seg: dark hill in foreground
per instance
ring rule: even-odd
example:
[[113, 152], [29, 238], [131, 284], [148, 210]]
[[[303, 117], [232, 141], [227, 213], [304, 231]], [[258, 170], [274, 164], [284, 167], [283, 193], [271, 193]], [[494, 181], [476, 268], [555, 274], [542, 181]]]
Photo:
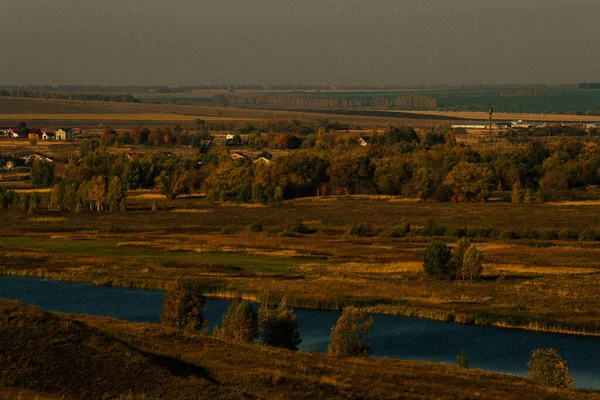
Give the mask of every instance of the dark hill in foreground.
[[534, 385], [517, 376], [462, 369], [451, 365], [383, 359], [363, 359], [339, 360], [320, 354], [290, 352], [254, 345], [236, 345], [201, 334], [177, 335], [173, 330], [156, 325], [132, 323], [97, 317], [71, 316], [49, 313], [11, 301], [0, 300], [0, 398], [72, 398], [106, 398], [141, 399], [229, 398], [308, 399], [326, 398], [369, 399], [401, 398], [416, 399], [469, 399], [473, 398], [504, 399], [600, 399], [600, 395], [593, 393], [558, 391]]

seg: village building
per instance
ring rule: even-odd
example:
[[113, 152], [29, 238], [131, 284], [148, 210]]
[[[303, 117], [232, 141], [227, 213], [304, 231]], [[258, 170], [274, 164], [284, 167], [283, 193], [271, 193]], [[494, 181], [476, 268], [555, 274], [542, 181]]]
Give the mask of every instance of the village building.
[[240, 152], [233, 152], [231, 155], [232, 160], [245, 159], [251, 159], [248, 156]]
[[57, 140], [71, 140], [75, 139], [75, 135], [73, 130], [69, 128], [60, 128], [55, 131], [56, 139]]
[[270, 164], [271, 162], [272, 161], [264, 157], [260, 157], [253, 161], [253, 163], [255, 163]]
[[23, 128], [10, 128], [5, 131], [5, 135], [12, 139], [26, 139], [28, 136], [28, 130]]
[[39, 129], [30, 129], [27, 134], [28, 139], [36, 139], [38, 140], [42, 138], [43, 132]]
[[56, 135], [54, 132], [48, 131], [44, 131], [42, 135], [42, 140], [54, 140], [56, 139]]

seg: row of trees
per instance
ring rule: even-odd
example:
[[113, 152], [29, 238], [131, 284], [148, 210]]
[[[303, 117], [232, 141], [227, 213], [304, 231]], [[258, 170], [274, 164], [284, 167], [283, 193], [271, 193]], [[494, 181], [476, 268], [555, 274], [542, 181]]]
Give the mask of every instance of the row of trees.
[[[292, 350], [296, 350], [301, 342], [296, 316], [293, 311], [288, 305], [285, 296], [278, 302], [268, 291], [261, 294], [258, 312], [255, 311], [250, 303], [240, 300], [234, 300], [223, 317], [221, 326], [216, 326], [213, 332], [215, 336], [238, 343], [252, 343], [258, 340], [265, 345]], [[184, 281], [179, 279], [165, 297], [161, 319], [164, 324], [180, 329], [198, 330], [207, 324], [203, 314], [206, 307], [206, 300], [198, 283]], [[336, 326], [332, 327], [329, 354], [340, 357], [357, 356], [369, 356], [371, 347], [363, 340], [373, 325], [373, 318], [354, 307], [346, 307]]]
[[[494, 191], [513, 191], [513, 202], [542, 201], [553, 195], [562, 196], [572, 189], [585, 190], [587, 196], [600, 197], [600, 150], [597, 145], [574, 140], [565, 140], [556, 145], [545, 145], [536, 141], [510, 152], [488, 151], [478, 152], [467, 146], [456, 144], [451, 134], [443, 130], [416, 131], [406, 127], [393, 127], [372, 138], [369, 146], [361, 147], [343, 135], [322, 132], [315, 134], [311, 147], [275, 157], [269, 163], [252, 161], [248, 158], [232, 160], [226, 146], [215, 146], [192, 157], [182, 157], [167, 153], [147, 155], [113, 154], [99, 142], [88, 141], [83, 143], [80, 157], [68, 160], [61, 178], [63, 182], [78, 185], [97, 176], [106, 178], [119, 177], [125, 189], [158, 189], [169, 199], [204, 188], [210, 201], [227, 200], [268, 203], [296, 197], [335, 194], [386, 194], [459, 202], [486, 201]], [[32, 180], [36, 186], [47, 186], [51, 180], [55, 183], [54, 164], [36, 160], [32, 168]], [[248, 142], [266, 137], [274, 138], [273, 146], [288, 147], [304, 146], [310, 135], [297, 143], [298, 135], [288, 134], [249, 135]], [[259, 155], [270, 158], [267, 151]]]
[[94, 176], [88, 181], [84, 181], [78, 184], [74, 183], [69, 184], [64, 182], [60, 182], [53, 187], [49, 199], [48, 208], [50, 209], [80, 212], [87, 210], [92, 211], [101, 211], [105, 210], [114, 211], [126, 211], [126, 203], [125, 188], [121, 179], [117, 176], [113, 176], [108, 180], [102, 176]]
[[366, 96], [356, 97], [333, 95], [334, 96], [319, 94], [280, 94], [270, 93], [248, 94], [240, 94], [230, 93], [225, 95], [221, 94], [213, 96], [212, 100], [214, 104], [245, 105], [262, 105], [309, 108], [328, 108], [332, 109], [349, 108], [380, 107], [397, 107], [415, 109], [430, 109], [438, 107], [438, 100], [434, 97], [429, 96], [409, 95], [382, 97], [376, 97]]
[[483, 270], [483, 257], [480, 251], [467, 239], [463, 238], [458, 243], [456, 247], [452, 250], [446, 244], [439, 242], [433, 242], [424, 250], [423, 267], [427, 274], [437, 279], [445, 280], [458, 279], [464, 279], [475, 280], [479, 279]]

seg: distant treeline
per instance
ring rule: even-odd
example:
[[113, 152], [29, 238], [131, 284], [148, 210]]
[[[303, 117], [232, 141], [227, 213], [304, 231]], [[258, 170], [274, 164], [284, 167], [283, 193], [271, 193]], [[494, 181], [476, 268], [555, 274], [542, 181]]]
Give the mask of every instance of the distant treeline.
[[502, 97], [539, 97], [548, 96], [549, 92], [545, 90], [517, 90], [519, 91], [511, 92], [504, 92], [500, 93], [501, 98]]
[[260, 94], [231, 94], [217, 95], [213, 96], [213, 103], [218, 104], [241, 105], [268, 105], [272, 106], [320, 108], [338, 109], [343, 108], [378, 107], [397, 107], [415, 109], [426, 109], [435, 108], [439, 105], [437, 99], [433, 97], [423, 96], [401, 96], [394, 98], [383, 97], [371, 98], [325, 98], [313, 97], [309, 95], [304, 95]]
[[578, 89], [600, 89], [600, 83], [581, 83], [578, 85]]
[[53, 92], [35, 91], [24, 89], [18, 89], [15, 88], [11, 89], [4, 89], [0, 90], [0, 96], [7, 97], [41, 98], [42, 99], [73, 100], [104, 101], [125, 102], [133, 102], [137, 103], [141, 101], [131, 95], [123, 94], [95, 94], [73, 93], [61, 93]]

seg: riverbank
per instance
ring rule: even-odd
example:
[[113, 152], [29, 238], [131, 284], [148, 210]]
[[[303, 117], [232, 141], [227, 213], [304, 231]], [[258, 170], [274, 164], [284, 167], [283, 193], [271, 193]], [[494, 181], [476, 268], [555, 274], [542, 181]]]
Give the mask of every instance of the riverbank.
[[[535, 385], [515, 375], [501, 374], [437, 363], [403, 361], [387, 359], [338, 359], [315, 353], [299, 353], [253, 345], [240, 345], [220, 340], [204, 334], [179, 333], [157, 324], [134, 323], [98, 317], [49, 313], [11, 301], [0, 300], [0, 331], [4, 340], [0, 342], [1, 357], [0, 396], [22, 392], [40, 399], [57, 398], [98, 398], [104, 396], [128, 395], [143, 398], [165, 397], [170, 398], [350, 398], [381, 399], [402, 397], [409, 399], [437, 398], [442, 399], [471, 398], [498, 399], [600, 399], [598, 392], [557, 390]], [[120, 374], [118, 380], [110, 377], [114, 370]], [[128, 368], [114, 369], [114, 365], [124, 365]]]
[[[270, 207], [223, 206], [207, 205], [199, 198], [177, 199], [179, 205], [186, 204], [185, 212], [168, 202], [156, 212], [149, 211], [149, 199], [132, 198], [132, 207], [139, 211], [74, 214], [55, 211], [41, 212], [28, 216], [16, 210], [2, 210], [2, 226], [0, 230], [0, 274], [38, 277], [95, 284], [165, 290], [179, 277], [201, 281], [208, 296], [254, 298], [263, 288], [287, 296], [292, 305], [305, 308], [338, 310], [348, 303], [365, 308], [370, 312], [532, 330], [596, 336], [600, 334], [600, 312], [597, 306], [597, 295], [600, 284], [600, 243], [577, 240], [582, 227], [600, 225], [600, 204], [582, 207], [554, 205], [468, 204], [417, 203], [365, 197], [301, 199]], [[484, 272], [481, 281], [437, 281], [429, 278], [422, 269], [422, 250], [434, 239], [454, 245], [457, 232], [474, 232], [472, 239], [484, 256]], [[390, 237], [387, 233], [405, 216], [415, 232], [422, 232], [427, 225], [434, 234], [426, 236], [414, 232], [403, 238]], [[348, 227], [361, 221], [372, 226], [371, 235], [364, 237], [351, 237], [346, 234]], [[519, 233], [517, 226], [524, 226], [544, 239], [513, 239], [502, 232]], [[285, 230], [301, 222], [311, 230], [308, 234]], [[254, 222], [261, 224], [263, 232], [253, 233], [246, 228]], [[570, 237], [554, 238], [565, 232], [572, 232]]]

